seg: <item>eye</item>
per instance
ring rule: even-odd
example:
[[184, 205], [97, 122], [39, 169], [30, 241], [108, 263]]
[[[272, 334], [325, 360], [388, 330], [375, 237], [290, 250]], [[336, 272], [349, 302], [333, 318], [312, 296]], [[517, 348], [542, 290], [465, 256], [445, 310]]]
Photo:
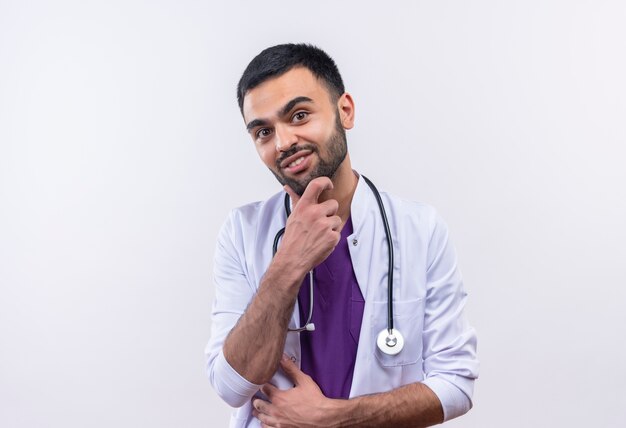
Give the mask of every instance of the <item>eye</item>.
[[257, 139], [263, 139], [269, 137], [271, 134], [271, 130], [268, 128], [261, 128], [255, 134]]
[[292, 122], [301, 122], [307, 118], [308, 116], [308, 112], [302, 111], [297, 111], [292, 117]]

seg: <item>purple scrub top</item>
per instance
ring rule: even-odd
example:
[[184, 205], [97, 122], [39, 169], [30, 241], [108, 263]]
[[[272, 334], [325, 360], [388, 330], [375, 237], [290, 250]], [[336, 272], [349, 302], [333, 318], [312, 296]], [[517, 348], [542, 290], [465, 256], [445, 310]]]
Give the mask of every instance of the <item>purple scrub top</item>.
[[[326, 397], [349, 399], [364, 307], [364, 300], [355, 276], [350, 256], [347, 237], [353, 233], [353, 225], [350, 217], [343, 227], [338, 245], [327, 259], [314, 269], [314, 305], [312, 321], [315, 325], [315, 330], [311, 332], [307, 331], [300, 333], [301, 351], [301, 367], [319, 386]], [[308, 317], [309, 303], [309, 276], [307, 275], [303, 282], [298, 295], [300, 318], [300, 325], [304, 325]]]

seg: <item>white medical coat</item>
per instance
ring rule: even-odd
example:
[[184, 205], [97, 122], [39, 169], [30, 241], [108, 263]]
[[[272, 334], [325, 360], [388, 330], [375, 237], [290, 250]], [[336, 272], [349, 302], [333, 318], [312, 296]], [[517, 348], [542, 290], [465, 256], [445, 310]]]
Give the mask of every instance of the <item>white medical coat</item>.
[[[351, 207], [353, 233], [347, 238], [354, 271], [365, 302], [350, 397], [386, 391], [414, 382], [422, 382], [432, 389], [442, 403], [445, 421], [469, 411], [474, 381], [478, 374], [478, 362], [476, 356], [476, 335], [462, 314], [466, 297], [453, 246], [449, 243], [447, 227], [432, 207], [424, 204], [406, 201], [381, 191], [381, 196], [387, 213], [394, 244], [394, 326], [405, 338], [405, 348], [395, 356], [383, 354], [376, 346], [377, 335], [387, 326], [387, 283], [388, 251], [382, 218], [374, 195], [363, 179], [359, 179]], [[272, 246], [275, 235], [285, 224], [284, 193], [280, 193], [263, 202], [253, 203], [233, 210], [219, 233], [214, 262], [215, 299], [213, 304], [211, 338], [206, 348], [208, 376], [217, 394], [235, 409], [231, 418], [231, 427], [259, 427], [259, 421], [251, 415], [251, 398], [261, 387], [247, 381], [230, 366], [222, 352], [224, 340], [256, 293], [262, 278], [272, 259]], [[284, 352], [300, 363], [299, 333], [288, 333]], [[270, 382], [285, 390], [293, 385], [280, 370]], [[296, 304], [290, 327], [299, 326], [299, 312]]]

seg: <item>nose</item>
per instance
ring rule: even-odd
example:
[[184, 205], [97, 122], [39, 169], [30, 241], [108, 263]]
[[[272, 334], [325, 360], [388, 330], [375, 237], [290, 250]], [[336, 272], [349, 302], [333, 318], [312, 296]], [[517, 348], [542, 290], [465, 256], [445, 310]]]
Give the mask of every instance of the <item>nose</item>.
[[297, 137], [289, 126], [277, 126], [275, 129], [275, 138], [276, 148], [277, 152], [283, 152], [289, 149], [297, 143]]

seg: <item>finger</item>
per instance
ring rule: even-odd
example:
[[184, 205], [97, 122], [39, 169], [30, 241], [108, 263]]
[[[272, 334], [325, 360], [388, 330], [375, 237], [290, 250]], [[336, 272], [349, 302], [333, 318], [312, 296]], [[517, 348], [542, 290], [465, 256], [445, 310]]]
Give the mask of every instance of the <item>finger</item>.
[[273, 385], [268, 383], [264, 384], [261, 388], [261, 393], [262, 391], [272, 402], [272, 397], [280, 390]]
[[277, 426], [277, 422], [276, 418], [273, 417], [266, 414], [260, 413], [254, 409], [253, 410], [252, 415], [256, 418], [261, 422], [261, 427], [266, 427], [271, 428]]
[[283, 355], [280, 362], [282, 368], [286, 375], [293, 381], [295, 386], [299, 386], [302, 382], [302, 381], [306, 379], [307, 375], [299, 369], [297, 365], [286, 355]]
[[300, 199], [305, 200], [309, 203], [317, 203], [320, 195], [324, 190], [333, 190], [333, 184], [331, 180], [327, 177], [321, 176], [323, 177], [318, 177], [310, 181]]
[[259, 412], [262, 410], [263, 406], [263, 400], [256, 398], [252, 400], [252, 405], [254, 409], [258, 412]]
[[331, 230], [335, 231], [336, 232], [341, 232], [343, 223], [340, 217], [336, 215], [328, 218], [331, 224]]
[[284, 185], [284, 189], [288, 194], [291, 200], [292, 205], [292, 209], [295, 208], [300, 199], [300, 196], [288, 185]]
[[270, 403], [264, 400], [257, 398], [252, 401], [252, 405], [255, 410], [259, 413], [263, 414], [267, 414], [269, 413], [269, 409]]
[[327, 217], [333, 216], [338, 212], [339, 204], [335, 199], [330, 199], [325, 201], [320, 204], [320, 208], [324, 214], [324, 215], [329, 216]]

